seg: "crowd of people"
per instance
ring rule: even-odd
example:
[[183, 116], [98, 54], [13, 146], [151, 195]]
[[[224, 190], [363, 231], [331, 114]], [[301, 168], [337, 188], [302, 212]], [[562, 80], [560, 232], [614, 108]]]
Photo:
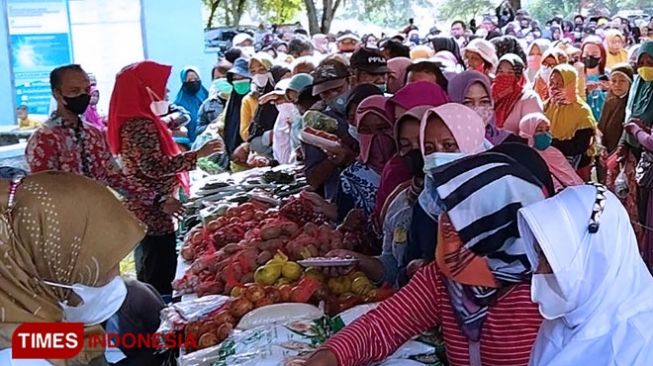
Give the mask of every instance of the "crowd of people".
[[[92, 78], [78, 65], [66, 65], [52, 71], [50, 82], [57, 109], [29, 139], [26, 155], [31, 175], [0, 183], [9, 194], [2, 198], [1, 238], [12, 247], [0, 246], [0, 323], [15, 326], [20, 322], [69, 319], [68, 307], [57, 306], [71, 297], [61, 286], [80, 284], [105, 290], [110, 303], [103, 319], [82, 320], [91, 325], [103, 324], [120, 311], [116, 305], [130, 294], [115, 276], [116, 263], [136, 245], [137, 279], [152, 286], [140, 293], [159, 293], [169, 302], [176, 265], [176, 219], [184, 214], [180, 199], [189, 189], [189, 175], [200, 158], [215, 159], [226, 172], [280, 164], [302, 164], [310, 189], [301, 194], [327, 219], [340, 224], [353, 212], [366, 219], [368, 241], [362, 249], [332, 251], [328, 256], [357, 258], [356, 268], [326, 268], [330, 274], [361, 270], [374, 282], [393, 285], [399, 292], [337, 334], [301, 364], [312, 366], [361, 365], [383, 360], [411, 337], [436, 326], [441, 330], [449, 365], [538, 365], [609, 364], [646, 365], [653, 362], [649, 325], [653, 325], [653, 134], [653, 27], [631, 19], [575, 16], [570, 22], [557, 17], [542, 27], [524, 11], [514, 12], [503, 3], [494, 17], [484, 17], [480, 27], [455, 20], [447, 36], [433, 28], [424, 39], [412, 23], [398, 36], [347, 33], [308, 36], [303, 30], [283, 37], [239, 34], [212, 70], [209, 84], [195, 66], [181, 70], [182, 87], [172, 103], [166, 86], [172, 67], [148, 60], [128, 65], [117, 74], [106, 119], [94, 107], [99, 97]], [[98, 182], [115, 190], [123, 199], [124, 207], [99, 190]], [[0, 350], [10, 347], [4, 331], [0, 331]], [[109, 295], [122, 288], [120, 301]], [[35, 303], [29, 293], [44, 294]]]

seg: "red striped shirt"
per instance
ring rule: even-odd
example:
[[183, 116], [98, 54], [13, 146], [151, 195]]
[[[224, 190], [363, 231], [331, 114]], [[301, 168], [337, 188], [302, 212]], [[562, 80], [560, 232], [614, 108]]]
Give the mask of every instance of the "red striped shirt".
[[[462, 333], [455, 318], [448, 293], [435, 262], [418, 272], [406, 287], [333, 337], [323, 347], [334, 352], [340, 366], [353, 366], [382, 361], [390, 355], [401, 345], [416, 335], [441, 323], [449, 363], [453, 366], [469, 365], [468, 344], [466, 337]], [[537, 305], [530, 302], [530, 284], [521, 284], [516, 286], [503, 296], [490, 308], [483, 326], [481, 338], [481, 358], [483, 366], [520, 366], [528, 364], [530, 353], [542, 319], [538, 311]]]

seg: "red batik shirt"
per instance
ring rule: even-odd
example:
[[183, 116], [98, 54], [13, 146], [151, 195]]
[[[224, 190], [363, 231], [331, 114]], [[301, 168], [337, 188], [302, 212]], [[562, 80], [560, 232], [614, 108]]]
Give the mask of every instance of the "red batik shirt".
[[[146, 190], [155, 191], [161, 197], [175, 196], [180, 186], [177, 174], [195, 169], [197, 158], [196, 152], [188, 152], [173, 156], [168, 156], [162, 152], [158, 130], [152, 121], [145, 119], [132, 119], [124, 123], [120, 132], [121, 144], [121, 158], [124, 171], [136, 185]], [[131, 210], [144, 222], [148, 225], [148, 235], [163, 235], [175, 232], [173, 217], [163, 212], [160, 205], [149, 205], [137, 199], [128, 198], [127, 203]]]
[[126, 198], [135, 197], [150, 204], [154, 204], [156, 200], [156, 192], [138, 185], [122, 172], [110, 152], [103, 133], [93, 126], [85, 123], [82, 115], [79, 123], [76, 127], [64, 122], [61, 117], [54, 115], [43, 124], [29, 139], [26, 149], [26, 158], [32, 173], [50, 170], [63, 171], [78, 174], [96, 180], [117, 191]]

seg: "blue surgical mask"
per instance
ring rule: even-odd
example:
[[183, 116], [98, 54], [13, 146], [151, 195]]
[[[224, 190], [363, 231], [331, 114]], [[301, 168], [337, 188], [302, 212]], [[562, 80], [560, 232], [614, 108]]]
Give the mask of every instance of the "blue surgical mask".
[[424, 173], [429, 174], [434, 168], [448, 164], [465, 156], [464, 154], [459, 152], [455, 153], [441, 152], [435, 152], [424, 157]]
[[383, 84], [376, 84], [374, 85], [382, 91], [380, 92], [386, 93], [387, 91], [387, 86], [384, 82]]
[[552, 140], [552, 134], [549, 132], [541, 132], [543, 133], [538, 133], [533, 136], [534, 144], [534, 148], [538, 150], [542, 151], [546, 149], [551, 146]]
[[424, 211], [433, 221], [437, 221], [439, 216], [442, 211], [440, 206], [439, 199], [433, 178], [433, 177], [427, 174], [424, 179], [424, 188], [418, 197], [418, 202], [421, 207]]

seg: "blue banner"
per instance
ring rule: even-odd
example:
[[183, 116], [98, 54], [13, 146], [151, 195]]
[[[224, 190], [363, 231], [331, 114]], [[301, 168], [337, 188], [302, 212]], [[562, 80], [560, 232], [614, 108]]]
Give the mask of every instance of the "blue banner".
[[9, 29], [11, 46], [11, 59], [15, 84], [17, 105], [26, 105], [30, 113], [40, 115], [48, 115], [51, 97], [51, 92], [49, 84], [49, 73], [56, 67], [72, 63], [72, 50], [67, 0], [7, 0]]

